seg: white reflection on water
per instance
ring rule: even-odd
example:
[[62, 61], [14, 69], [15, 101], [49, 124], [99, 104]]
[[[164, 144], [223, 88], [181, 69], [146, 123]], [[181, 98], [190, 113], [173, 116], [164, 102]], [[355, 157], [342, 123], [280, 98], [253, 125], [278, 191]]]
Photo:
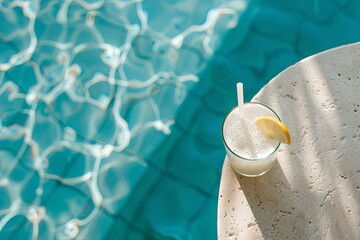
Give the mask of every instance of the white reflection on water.
[[0, 161], [0, 229], [5, 239], [14, 237], [19, 231], [23, 231], [34, 239], [71, 238], [83, 238], [90, 235], [95, 238], [106, 234], [102, 212], [117, 215], [126, 199], [147, 168], [146, 160], [171, 131], [176, 110], [186, 96], [188, 89], [194, 86], [198, 80], [197, 75], [219, 45], [222, 35], [228, 30], [235, 27], [239, 16], [245, 7], [244, 1], [123, 1], [46, 0], [42, 1], [0, 1], [0, 15], [2, 23], [0, 30]]

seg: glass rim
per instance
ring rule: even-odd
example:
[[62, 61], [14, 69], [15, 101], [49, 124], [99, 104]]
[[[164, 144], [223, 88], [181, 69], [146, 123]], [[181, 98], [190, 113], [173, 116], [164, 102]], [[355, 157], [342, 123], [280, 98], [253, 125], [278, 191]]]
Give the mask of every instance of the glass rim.
[[[226, 120], [232, 112], [236, 109], [237, 109], [237, 106], [235, 106], [235, 107], [231, 109], [224, 119], [222, 125], [222, 140], [226, 148], [233, 154], [237, 157], [241, 158], [242, 160], [251, 161], [256, 161], [265, 159], [270, 156], [276, 153], [279, 148], [281, 144], [281, 142], [279, 142], [272, 152], [264, 157], [258, 158], [248, 158], [241, 156], [237, 154], [232, 150], [231, 149], [226, 142], [224, 136], [224, 127]], [[259, 105], [266, 108], [272, 112], [278, 119], [281, 123], [281, 120], [277, 113], [272, 109], [268, 106], [264, 104], [257, 102], [247, 102], [243, 105], [254, 104]]]

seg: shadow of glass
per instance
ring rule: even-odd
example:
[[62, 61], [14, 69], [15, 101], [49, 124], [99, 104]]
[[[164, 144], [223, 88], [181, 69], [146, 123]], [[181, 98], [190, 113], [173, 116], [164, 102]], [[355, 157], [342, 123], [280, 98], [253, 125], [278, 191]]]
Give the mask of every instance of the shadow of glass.
[[237, 174], [237, 179], [242, 189], [255, 218], [256, 222], [248, 224], [248, 228], [252, 228], [258, 225], [264, 239], [298, 239], [303, 236], [305, 240], [310, 238], [310, 233], [309, 229], [312, 225], [311, 214], [306, 209], [295, 191], [293, 191], [279, 163], [277, 161], [273, 168], [267, 173], [261, 177], [253, 178], [244, 177]]

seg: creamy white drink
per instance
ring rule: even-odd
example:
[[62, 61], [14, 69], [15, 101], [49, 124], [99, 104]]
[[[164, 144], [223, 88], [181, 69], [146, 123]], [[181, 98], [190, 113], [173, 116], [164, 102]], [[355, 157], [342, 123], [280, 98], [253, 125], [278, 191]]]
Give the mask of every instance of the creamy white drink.
[[280, 120], [276, 113], [268, 107], [262, 104], [249, 102], [249, 103], [244, 104], [244, 116], [240, 118], [238, 109], [234, 108], [227, 116], [223, 124], [222, 135], [228, 159], [229, 159], [232, 166], [239, 174], [252, 177], [259, 176], [269, 171], [276, 161], [276, 153], [280, 145], [278, 141], [267, 137], [254, 125], [254, 120], [259, 117], [271, 117]]

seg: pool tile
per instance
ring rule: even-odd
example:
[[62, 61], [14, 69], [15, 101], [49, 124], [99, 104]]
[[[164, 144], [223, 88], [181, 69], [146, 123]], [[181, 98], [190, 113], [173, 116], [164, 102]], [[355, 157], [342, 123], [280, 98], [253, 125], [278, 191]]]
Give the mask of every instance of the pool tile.
[[[236, 96], [236, 92], [235, 87], [237, 85], [233, 85], [230, 91], [221, 87], [222, 86], [213, 86], [206, 97], [204, 97], [204, 100], [206, 104], [207, 108], [208, 108], [220, 114], [217, 114], [221, 116], [222, 116], [230, 111], [228, 110], [232, 108], [236, 105], [237, 105], [235, 101], [233, 96]], [[218, 100], [221, 99], [221, 101]]]
[[114, 218], [114, 221], [106, 237], [106, 239], [118, 239], [127, 235], [130, 229], [129, 225], [120, 217], [116, 217], [118, 218]]
[[[360, 40], [358, 35], [354, 34], [350, 31], [344, 31], [344, 26], [345, 24], [347, 29], [360, 29], [360, 22], [348, 15], [341, 11], [336, 12], [336, 17], [333, 18], [325, 25], [318, 23], [309, 21], [305, 21], [300, 25], [299, 36], [296, 48], [297, 51], [306, 56], [331, 48]], [[332, 41], [323, 41], [324, 36], [325, 36]]]
[[178, 140], [178, 144], [174, 146], [173, 151], [169, 154], [168, 159], [169, 163], [167, 169], [170, 173], [209, 194], [216, 195], [217, 191], [218, 182], [220, 179], [220, 167], [224, 159], [225, 151], [222, 147], [209, 147], [208, 145], [202, 144], [193, 137], [186, 137]]
[[217, 88], [221, 88], [228, 93], [228, 101], [230, 106], [225, 110], [229, 110], [233, 107], [237, 105], [236, 90], [236, 83], [241, 82], [244, 84], [244, 100], [248, 102], [255, 93], [254, 87], [258, 86], [259, 75], [256, 71], [256, 69], [250, 68], [243, 66], [240, 60], [237, 52], [226, 54], [218, 54], [214, 57], [217, 59], [216, 63], [219, 64], [220, 70], [219, 74], [214, 77], [214, 86]]
[[20, 215], [16, 216], [15, 216], [4, 226], [0, 232], [0, 239], [32, 239], [28, 236], [31, 236], [31, 233], [33, 229], [32, 223], [25, 218], [27, 217]]
[[[135, 191], [134, 196], [128, 203], [121, 215], [129, 222], [135, 225], [143, 231], [148, 232], [152, 232], [156, 239], [165, 239], [170, 238], [181, 239], [185, 239], [190, 222], [190, 219], [194, 212], [195, 212], [202, 208], [205, 202], [207, 197], [200, 193], [189, 185], [183, 183], [168, 175], [164, 175], [160, 172], [152, 169], [143, 180], [146, 184], [149, 180], [153, 183], [145, 186], [140, 186]], [[155, 178], [157, 182], [153, 182]]]
[[[213, 147], [217, 147], [217, 148], [222, 146], [221, 134], [222, 124], [225, 117], [227, 113], [220, 114], [216, 114], [212, 111], [202, 108], [197, 114], [191, 126], [187, 126], [186, 129], [199, 139], [200, 139], [209, 146]], [[192, 144], [196, 145], [197, 141]]]
[[[62, 225], [75, 218], [84, 218], [88, 216], [95, 207], [93, 202], [88, 193], [84, 193], [75, 187], [58, 184], [52, 186], [51, 190], [48, 194], [43, 197], [44, 201], [43, 203], [47, 210], [46, 212], [47, 216], [53, 218], [53, 223], [57, 225]], [[67, 199], [67, 201], [63, 201], [63, 199]]]
[[[141, 133], [133, 135], [127, 148], [128, 151], [135, 153], [139, 156], [143, 158], [148, 159], [156, 152], [163, 143], [164, 141], [168, 139], [168, 136], [164, 134], [164, 133], [153, 128], [148, 128], [142, 131], [141, 132]], [[154, 144], [146, 144], [150, 142]]]
[[[297, 40], [298, 28], [299, 24], [302, 20], [301, 15], [286, 11], [270, 4], [268, 4], [263, 7], [258, 9], [257, 10], [254, 15], [253, 26], [255, 30], [261, 33], [281, 42], [287, 43], [288, 42], [293, 43]], [[286, 19], [286, 21], [283, 20]]]
[[154, 239], [167, 239], [165, 238], [157, 238], [153, 236], [151, 232], [147, 232], [140, 230], [136, 224], [132, 224], [128, 222], [121, 216], [117, 216], [114, 223], [111, 227], [111, 229], [105, 238], [106, 239], [129, 239], [133, 240]]
[[77, 239], [88, 239], [90, 235], [91, 240], [92, 239], [104, 239], [104, 234], [110, 232], [110, 231], [115, 221], [113, 217], [104, 211], [100, 209], [94, 217], [90, 223], [84, 226], [80, 226], [79, 233], [76, 238]]
[[118, 153], [114, 152], [108, 157], [101, 161], [100, 170], [97, 179], [97, 185], [103, 200], [102, 206], [109, 213], [113, 215], [118, 215], [121, 211], [128, 200], [131, 196], [132, 192], [140, 182], [148, 169], [148, 166], [144, 160], [135, 155], [129, 153], [123, 152]]
[[171, 159], [168, 158], [168, 155], [172, 152], [174, 147], [177, 143], [179, 139], [186, 135], [186, 131], [185, 131], [179, 126], [177, 125], [176, 124], [172, 130], [172, 134], [168, 137], [166, 139], [161, 145], [154, 153], [153, 155], [146, 159], [146, 161], [160, 169], [166, 169], [169, 164], [171, 164]]
[[[217, 225], [215, 221], [212, 221], [212, 219], [217, 217], [217, 198], [209, 198], [209, 199], [202, 210], [198, 212], [198, 213], [194, 218], [194, 220], [192, 220], [191, 228], [189, 230], [187, 239], [205, 239], [209, 240], [213, 239], [213, 240], [217, 239], [216, 231], [215, 229], [217, 229]], [[213, 231], [209, 231], [209, 229], [213, 229], [215, 230]]]
[[[203, 108], [204, 103], [202, 98], [195, 94], [191, 93], [189, 93], [187, 98], [186, 101], [183, 106], [181, 106], [177, 113], [176, 120], [176, 125], [179, 125], [185, 129], [191, 126], [198, 111]], [[176, 132], [176, 129], [172, 130]]]

